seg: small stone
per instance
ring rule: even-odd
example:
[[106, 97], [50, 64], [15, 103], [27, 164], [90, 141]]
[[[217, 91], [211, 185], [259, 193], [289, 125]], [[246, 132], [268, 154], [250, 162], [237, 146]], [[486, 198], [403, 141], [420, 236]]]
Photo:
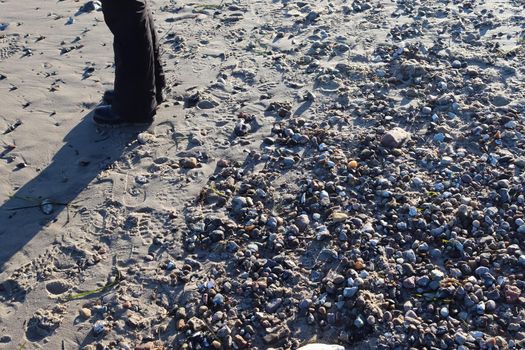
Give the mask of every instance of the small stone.
[[101, 320], [98, 320], [93, 326], [93, 332], [95, 335], [99, 335], [105, 331], [106, 322]]
[[422, 108], [422, 113], [427, 115], [432, 113], [432, 108], [427, 106], [426, 106]]
[[457, 60], [454, 60], [451, 65], [452, 65], [452, 68], [458, 69], [462, 67], [462, 65], [461, 61]]
[[283, 165], [286, 167], [292, 167], [295, 163], [295, 161], [293, 157], [284, 157], [283, 160]]
[[271, 313], [275, 313], [283, 302], [282, 298], [278, 298], [268, 303], [265, 308], [266, 312]]
[[506, 97], [501, 95], [497, 95], [491, 97], [490, 101], [494, 106], [501, 107], [508, 105], [510, 102], [510, 100]]
[[508, 129], [512, 129], [516, 128], [517, 124], [515, 121], [512, 120], [508, 122], [503, 126]]
[[345, 287], [343, 291], [343, 296], [346, 298], [351, 298], [356, 295], [356, 294], [358, 291], [358, 287]]
[[512, 285], [508, 285], [506, 288], [505, 293], [505, 297], [507, 302], [510, 303], [516, 303], [521, 295], [522, 291], [517, 287]]
[[212, 347], [215, 349], [221, 349], [222, 347], [222, 345], [220, 341], [216, 340], [215, 339], [212, 343]]
[[12, 337], [9, 335], [2, 335], [4, 336], [0, 336], [0, 344], [4, 344], [9, 343], [12, 341]]
[[519, 264], [523, 266], [525, 266], [525, 255], [520, 255], [518, 259]]
[[424, 181], [422, 179], [418, 177], [414, 177], [412, 180], [412, 185], [416, 188], [418, 188], [423, 187], [424, 183]]
[[475, 274], [480, 277], [482, 277], [488, 273], [490, 272], [489, 268], [488, 268], [484, 266], [480, 266], [475, 270]]
[[335, 250], [327, 248], [325, 248], [319, 253], [318, 258], [319, 260], [324, 261], [337, 260], [338, 258], [338, 254]]
[[476, 312], [481, 315], [485, 313], [485, 307], [486, 309], [485, 303], [481, 301], [482, 302], [479, 302], [476, 306]]
[[357, 271], [364, 269], [365, 267], [365, 263], [363, 259], [362, 258], [358, 258], [354, 263], [354, 269], [359, 270]]
[[245, 349], [247, 348], [249, 344], [240, 334], [236, 334], [233, 339], [236, 345], [241, 349]]
[[441, 270], [435, 269], [431, 271], [431, 279], [437, 281], [442, 280], [445, 276], [445, 275]]
[[180, 331], [187, 329], [186, 328], [186, 323], [184, 319], [179, 319], [176, 323], [176, 329]]
[[186, 309], [183, 307], [181, 307], [177, 309], [175, 316], [180, 319], [185, 319], [187, 316]]
[[488, 300], [485, 304], [485, 310], [489, 312], [492, 312], [496, 310], [496, 302], [493, 300]]
[[85, 319], [87, 319], [91, 317], [92, 315], [92, 313], [90, 309], [86, 308], [81, 308], [79, 311], [80, 316]]
[[405, 278], [402, 283], [404, 288], [409, 289], [414, 289], [416, 286], [415, 280], [415, 276], [411, 276], [406, 278]]
[[229, 167], [230, 166], [230, 162], [228, 160], [224, 159], [220, 159], [217, 163], [217, 166], [223, 168]]
[[358, 328], [362, 328], [365, 324], [365, 323], [361, 315], [359, 315], [354, 322], [354, 325]]
[[397, 148], [399, 147], [406, 141], [411, 138], [411, 134], [403, 129], [398, 127], [397, 127], [390, 130], [382, 137], [381, 142], [383, 146], [390, 148]]
[[403, 257], [407, 262], [414, 263], [417, 261], [416, 255], [414, 251], [415, 250], [410, 249], [403, 252]]
[[346, 221], [349, 217], [348, 214], [340, 212], [334, 212], [333, 214], [332, 212], [331, 219], [335, 222], [342, 222]]
[[196, 157], [189, 157], [187, 158], [181, 159], [179, 164], [180, 164], [181, 167], [187, 169], [193, 169], [198, 167], [199, 163]]
[[223, 295], [219, 293], [218, 294], [217, 293], [213, 299], [213, 303], [217, 306], [220, 306], [224, 304], [225, 299]]
[[322, 344], [318, 343], [312, 343], [314, 344], [309, 344], [301, 347], [296, 350], [344, 350], [346, 349], [342, 346], [338, 345]]
[[308, 216], [309, 215], [303, 214], [301, 215], [300, 215], [296, 218], [295, 223], [299, 229], [300, 231], [304, 231], [308, 226], [310, 224], [310, 220]]
[[238, 196], [236, 197], [234, 197], [232, 201], [232, 210], [234, 213], [238, 213], [239, 212], [244, 208], [248, 206], [248, 202], [246, 197]]
[[438, 143], [442, 143], [445, 139], [446, 137], [444, 133], [436, 133], [433, 138], [434, 142]]
[[467, 340], [465, 335], [460, 332], [458, 332], [454, 338], [456, 343], [460, 345], [464, 345]]

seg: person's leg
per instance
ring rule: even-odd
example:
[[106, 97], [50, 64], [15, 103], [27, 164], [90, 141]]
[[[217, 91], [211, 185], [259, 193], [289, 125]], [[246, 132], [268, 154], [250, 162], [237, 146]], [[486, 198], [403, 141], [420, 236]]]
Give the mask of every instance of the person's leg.
[[155, 69], [155, 75], [156, 95], [157, 103], [160, 104], [163, 100], [163, 90], [166, 85], [166, 81], [164, 71], [162, 66], [162, 62], [160, 52], [160, 44], [158, 40], [158, 36], [155, 28], [154, 21], [151, 9], [148, 9], [148, 19], [150, 24], [150, 28], [152, 39], [154, 51]]
[[114, 37], [115, 73], [114, 97], [111, 109], [123, 119], [129, 121], [142, 121], [151, 119], [155, 112], [156, 105], [155, 66], [153, 42], [149, 25], [148, 10], [145, 0], [102, 0], [102, 6], [105, 20]]

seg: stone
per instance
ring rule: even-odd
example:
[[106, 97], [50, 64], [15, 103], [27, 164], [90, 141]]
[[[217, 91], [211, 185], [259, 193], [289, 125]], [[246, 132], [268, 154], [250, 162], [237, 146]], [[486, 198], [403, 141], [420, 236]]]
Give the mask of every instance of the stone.
[[309, 344], [301, 347], [296, 350], [345, 350], [344, 346], [327, 344], [313, 343], [315, 344]]
[[383, 136], [381, 140], [382, 145], [388, 148], [398, 148], [403, 145], [406, 141], [410, 139], [411, 135], [410, 133], [399, 127], [395, 127], [387, 132]]
[[92, 315], [92, 313], [90, 309], [86, 308], [81, 308], [79, 311], [80, 316], [85, 319], [87, 319], [91, 317]]
[[2, 335], [4, 336], [0, 336], [0, 344], [4, 344], [9, 343], [12, 341], [12, 337], [9, 335]]
[[193, 169], [198, 167], [199, 163], [196, 157], [188, 157], [188, 158], [184, 158], [180, 160], [180, 166], [185, 169]]

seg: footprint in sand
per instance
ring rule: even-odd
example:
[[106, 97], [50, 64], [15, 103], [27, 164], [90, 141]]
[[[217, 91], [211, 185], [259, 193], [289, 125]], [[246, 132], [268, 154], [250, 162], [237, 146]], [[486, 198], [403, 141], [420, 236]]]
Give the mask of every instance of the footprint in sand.
[[15, 35], [10, 35], [0, 36], [0, 62], [5, 60], [13, 56], [20, 50], [19, 43], [20, 39], [19, 35], [13, 34]]
[[72, 288], [71, 284], [65, 280], [61, 279], [57, 280], [51, 281], [46, 284], [46, 289], [50, 295], [55, 297], [58, 296], [62, 295], [67, 292]]
[[34, 342], [38, 342], [54, 333], [55, 331], [60, 325], [63, 319], [66, 309], [66, 305], [57, 305], [50, 310], [39, 309], [35, 313], [27, 323], [26, 336], [29, 341]]
[[137, 182], [133, 176], [126, 174], [116, 173], [113, 177], [113, 186], [111, 192], [111, 199], [129, 208], [137, 207], [146, 201], [147, 195], [147, 183], [143, 183]]
[[11, 280], [7, 280], [0, 284], [0, 303], [17, 302], [23, 302], [26, 297], [27, 291], [18, 281], [9, 279]]
[[176, 226], [174, 222], [174, 217], [171, 213], [163, 212], [150, 208], [144, 208], [139, 211], [130, 214], [126, 221], [127, 231], [131, 234], [139, 235], [143, 238], [149, 238], [154, 237], [160, 234], [164, 236], [176, 231]]

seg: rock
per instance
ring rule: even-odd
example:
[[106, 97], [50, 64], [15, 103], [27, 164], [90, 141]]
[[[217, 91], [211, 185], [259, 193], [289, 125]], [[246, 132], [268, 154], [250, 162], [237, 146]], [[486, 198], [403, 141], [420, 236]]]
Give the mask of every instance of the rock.
[[322, 261], [338, 260], [338, 254], [335, 250], [327, 248], [324, 248], [319, 254], [318, 259]]
[[491, 104], [498, 107], [502, 107], [507, 105], [510, 103], [509, 99], [504, 96], [498, 95], [494, 96], [492, 96], [490, 100]]
[[232, 199], [232, 210], [234, 213], [238, 213], [239, 212], [244, 208], [248, 206], [248, 202], [246, 197], [238, 196]]
[[0, 336], [0, 344], [4, 344], [9, 343], [12, 341], [12, 337], [9, 335], [2, 335], [4, 336]]
[[276, 299], [267, 304], [265, 308], [266, 312], [271, 313], [275, 313], [283, 302], [282, 298], [276, 298]]
[[87, 13], [95, 11], [100, 11], [102, 8], [101, 2], [99, 1], [89, 1], [83, 5], [82, 6], [79, 10], [79, 13], [83, 12]]
[[330, 218], [335, 222], [342, 222], [346, 221], [349, 217], [348, 214], [340, 212], [335, 212], [333, 213], [332, 213]]
[[422, 113], [428, 115], [432, 113], [432, 108], [427, 106], [426, 106], [422, 108]]
[[355, 286], [353, 287], [348, 287], [344, 288], [343, 292], [343, 296], [346, 298], [351, 298], [357, 294], [359, 287]]
[[412, 276], [405, 278], [402, 283], [404, 288], [409, 289], [413, 289], [416, 287], [415, 276]]
[[325, 344], [316, 343], [314, 344], [309, 344], [301, 347], [296, 350], [345, 350], [344, 346]]
[[196, 105], [197, 108], [203, 110], [212, 109], [216, 107], [217, 105], [218, 104], [214, 101], [210, 100], [200, 100]]
[[301, 232], [303, 232], [307, 228], [310, 223], [310, 220], [308, 216], [309, 215], [303, 214], [301, 215], [300, 215], [295, 219], [295, 223]]
[[193, 169], [198, 167], [199, 163], [196, 157], [188, 157], [188, 158], [184, 158], [180, 160], [180, 166], [185, 169]]
[[251, 125], [246, 123], [242, 120], [241, 120], [237, 122], [234, 129], [234, 133], [238, 136], [244, 136], [251, 132]]
[[90, 309], [86, 308], [81, 308], [79, 311], [80, 316], [85, 319], [87, 319], [91, 317], [92, 313]]
[[510, 303], [516, 303], [521, 295], [522, 291], [517, 287], [512, 285], [507, 285], [505, 291], [505, 297], [507, 302]]
[[410, 249], [403, 252], [403, 257], [407, 262], [411, 263], [415, 263], [417, 259], [416, 260], [416, 255], [414, 251], [415, 250]]
[[361, 315], [360, 315], [355, 319], [354, 324], [357, 328], [362, 328], [365, 324], [365, 323]]
[[461, 61], [457, 60], [454, 60], [451, 65], [452, 67], [453, 68], [458, 69], [462, 67], [462, 65]]
[[244, 349], [248, 348], [249, 344], [240, 334], [236, 334], [233, 339], [235, 343], [240, 349]]
[[392, 148], [398, 148], [405, 142], [411, 138], [411, 134], [403, 129], [398, 127], [397, 127], [390, 130], [382, 137], [381, 142], [385, 147]]
[[101, 334], [105, 331], [106, 327], [106, 322], [102, 320], [100, 320], [94, 323], [92, 330], [93, 328], [93, 332], [95, 335], [99, 335]]

